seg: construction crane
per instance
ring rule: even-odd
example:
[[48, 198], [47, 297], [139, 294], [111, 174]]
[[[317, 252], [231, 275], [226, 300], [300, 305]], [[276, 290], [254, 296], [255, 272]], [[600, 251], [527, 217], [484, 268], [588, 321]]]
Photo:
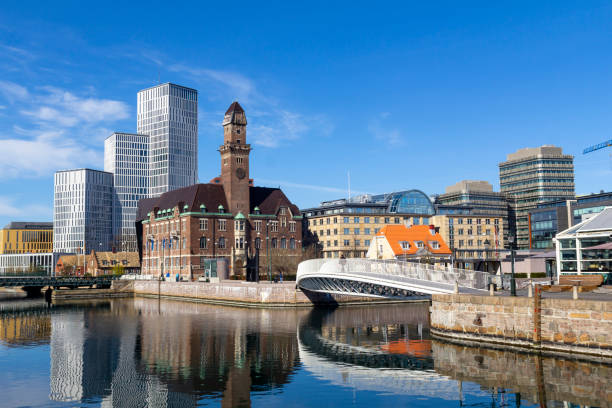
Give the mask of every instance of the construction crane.
[[599, 143], [599, 144], [588, 147], [583, 150], [583, 154], [585, 154], [608, 147], [612, 146], [612, 139], [605, 142]]
[[[583, 154], [591, 153], [592, 152], [608, 147], [612, 147], [612, 139], [586, 148], [583, 150]], [[610, 165], [612, 169], [612, 153], [610, 153]]]

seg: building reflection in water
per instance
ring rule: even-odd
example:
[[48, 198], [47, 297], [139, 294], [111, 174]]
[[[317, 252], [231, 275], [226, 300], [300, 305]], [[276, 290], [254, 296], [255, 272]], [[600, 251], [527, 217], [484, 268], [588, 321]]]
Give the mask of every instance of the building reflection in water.
[[[90, 404], [108, 407], [189, 407], [220, 401], [222, 406], [250, 406], [253, 392], [278, 395], [300, 370], [319, 382], [354, 389], [434, 401], [445, 400], [447, 405], [519, 406], [526, 403], [552, 407], [581, 405], [612, 407], [608, 383], [612, 375], [612, 366], [456, 345], [430, 340], [427, 304], [396, 305], [329, 309], [250, 309], [214, 306], [194, 303], [137, 298], [48, 308], [43, 305], [0, 306], [0, 342], [9, 347], [50, 344], [50, 399], [70, 405]], [[306, 405], [313, 401], [304, 395]]]
[[276, 310], [231, 308], [181, 302], [136, 299], [128, 302], [111, 302], [106, 310], [100, 307], [85, 311], [63, 313], [51, 316], [51, 399], [57, 401], [102, 402], [102, 406], [128, 407], [147, 406], [196, 406], [201, 399], [220, 398], [223, 406], [250, 406], [250, 392], [272, 390], [288, 383], [298, 364], [298, 350], [295, 328], [298, 317], [307, 311], [290, 309]]

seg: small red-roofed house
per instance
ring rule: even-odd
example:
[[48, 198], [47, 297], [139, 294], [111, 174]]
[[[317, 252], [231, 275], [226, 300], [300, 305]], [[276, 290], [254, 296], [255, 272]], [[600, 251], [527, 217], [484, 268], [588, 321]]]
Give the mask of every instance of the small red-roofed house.
[[438, 233], [433, 225], [416, 225], [409, 227], [402, 225], [387, 225], [380, 230], [373, 238], [366, 256], [371, 259], [402, 259], [418, 261], [422, 261], [426, 260], [431, 263], [442, 264], [450, 263], [452, 253], [440, 234]]

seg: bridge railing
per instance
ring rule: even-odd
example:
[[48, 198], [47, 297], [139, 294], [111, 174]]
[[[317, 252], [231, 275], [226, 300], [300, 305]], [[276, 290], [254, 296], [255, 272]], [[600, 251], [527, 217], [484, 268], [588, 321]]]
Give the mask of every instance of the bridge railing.
[[381, 277], [402, 277], [449, 284], [457, 282], [459, 286], [468, 287], [476, 289], [487, 289], [489, 281], [492, 275], [486, 272], [476, 271], [457, 268], [448, 268], [436, 267], [432, 265], [422, 264], [400, 260], [377, 260], [352, 258], [350, 259], [318, 259], [302, 262], [298, 267], [298, 280], [303, 276], [311, 274], [321, 274], [326, 275], [360, 273], [364, 274], [377, 275]]

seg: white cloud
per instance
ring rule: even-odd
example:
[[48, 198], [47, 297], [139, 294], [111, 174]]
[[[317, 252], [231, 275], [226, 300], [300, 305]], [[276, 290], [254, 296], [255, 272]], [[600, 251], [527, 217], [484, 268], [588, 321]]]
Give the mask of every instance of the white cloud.
[[12, 138], [6, 138], [0, 139], [0, 171], [6, 178], [15, 178], [47, 176], [58, 169], [85, 167], [96, 167], [103, 162], [101, 153], [86, 147], [64, 136], [62, 131], [55, 132], [42, 132], [34, 138], [28, 140]]
[[387, 112], [383, 112], [376, 118], [370, 121], [368, 127], [368, 131], [377, 139], [387, 143], [392, 146], [398, 146], [403, 144], [404, 140], [401, 133], [398, 129], [384, 126], [383, 119], [388, 120], [391, 115]]
[[225, 88], [224, 92], [228, 92], [234, 100], [238, 99], [246, 103], [255, 91], [255, 86], [252, 80], [238, 73], [228, 71], [208, 69], [206, 68], [193, 68], [185, 66], [181, 64], [175, 64], [167, 68], [172, 72], [182, 72], [188, 74], [196, 80], [208, 79], [223, 85]]
[[127, 118], [129, 115], [129, 107], [124, 102], [106, 99], [84, 98], [77, 96], [70, 92], [50, 87], [46, 87], [46, 94], [36, 96], [32, 107], [21, 110], [22, 114], [29, 116], [40, 122], [44, 123], [57, 124], [63, 127], [72, 127], [82, 123], [95, 123], [105, 121], [113, 121]]
[[[264, 183], [270, 185], [276, 185], [287, 188], [295, 188], [312, 190], [326, 192], [344, 194], [348, 194], [348, 190], [340, 188], [318, 185], [297, 183], [286, 181], [263, 179], [258, 178], [257, 181], [259, 183]], [[356, 191], [351, 190], [351, 197], [355, 194], [367, 194], [366, 192]]]
[[52, 207], [35, 204], [16, 204], [17, 199], [14, 197], [4, 196], [0, 196], [0, 214], [6, 217], [24, 217], [26, 216], [30, 218], [48, 219], [52, 218]]
[[28, 97], [28, 92], [26, 88], [13, 82], [0, 80], [0, 92], [8, 101], [12, 103], [18, 100], [24, 99]]

